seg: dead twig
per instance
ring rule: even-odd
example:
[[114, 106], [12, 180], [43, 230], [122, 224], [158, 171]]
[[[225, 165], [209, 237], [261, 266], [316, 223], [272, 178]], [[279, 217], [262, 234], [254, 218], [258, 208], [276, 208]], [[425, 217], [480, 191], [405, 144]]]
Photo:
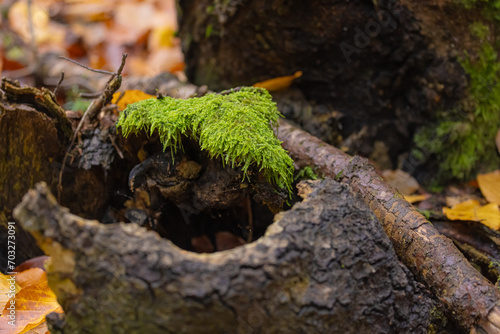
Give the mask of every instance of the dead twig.
[[[103, 107], [111, 102], [114, 93], [121, 87], [122, 77], [121, 75], [126, 61], [127, 55], [125, 52], [122, 56], [121, 64], [117, 72], [112, 72], [89, 69], [94, 72], [106, 74], [111, 74], [111, 78], [109, 79], [103, 92], [99, 98], [93, 100], [83, 115], [75, 131], [72, 139], [64, 156], [58, 182], [58, 200], [60, 203], [62, 191], [62, 178], [67, 159], [70, 151], [86, 119], [87, 118], [92, 121]], [[86, 66], [64, 57], [61, 57], [85, 68]]]
[[430, 222], [422, 215], [391, 186], [377, 175], [373, 166], [364, 158], [350, 156], [340, 150], [301, 130], [294, 127], [284, 120], [280, 120], [280, 126], [277, 135], [298, 166], [316, 166], [325, 176], [338, 179], [347, 184], [355, 192], [359, 194], [377, 217], [391, 241], [400, 259], [409, 267], [411, 271], [431, 288], [434, 293], [449, 310], [449, 316], [464, 328], [479, 333], [499, 333], [500, 324], [499, 291], [476, 270], [472, 266], [458, 250], [449, 239], [440, 234]]
[[59, 80], [55, 88], [53, 94], [54, 92], [54, 97], [55, 95], [56, 97], [59, 90], [63, 80], [64, 80], [64, 72], [65, 71], [61, 72], [61, 75]]
[[110, 75], [114, 75], [117, 73], [103, 70], [95, 69], [91, 68], [76, 61], [69, 58], [63, 56], [59, 56], [60, 59], [63, 59], [79, 66], [87, 70], [97, 73]]

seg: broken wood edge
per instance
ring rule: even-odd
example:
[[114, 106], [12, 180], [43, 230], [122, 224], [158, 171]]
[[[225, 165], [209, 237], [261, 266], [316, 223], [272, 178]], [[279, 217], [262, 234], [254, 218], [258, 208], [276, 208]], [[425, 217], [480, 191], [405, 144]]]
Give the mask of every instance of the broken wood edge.
[[[437, 304], [435, 300], [397, 259], [388, 239], [367, 206], [357, 195], [344, 190], [348, 187], [330, 179], [303, 182], [301, 194], [307, 198], [291, 210], [280, 213], [268, 229], [265, 236], [257, 241], [229, 251], [210, 254], [198, 254], [184, 251], [152, 232], [133, 224], [112, 224], [106, 225], [71, 214], [68, 209], [59, 205], [45, 183], [39, 183], [25, 195], [22, 202], [16, 207], [14, 215], [24, 227], [37, 237], [39, 243], [52, 257], [47, 267], [49, 283], [66, 312], [65, 318], [53, 314], [47, 317], [54, 333], [80, 333], [74, 329], [93, 329], [99, 332], [109, 332], [109, 324], [118, 324], [114, 313], [126, 314], [140, 305], [138, 313], [153, 306], [163, 310], [165, 325], [175, 329], [185, 325], [183, 314], [193, 314], [192, 310], [205, 310], [195, 316], [211, 323], [216, 315], [224, 314], [222, 324], [214, 324], [215, 328], [223, 327], [228, 332], [259, 332], [266, 324], [274, 328], [270, 332], [284, 332], [280, 320], [288, 325], [286, 332], [298, 331], [307, 332], [319, 325], [319, 332], [328, 332], [338, 319], [344, 319], [347, 306], [355, 319], [366, 319], [354, 325], [348, 322], [338, 328], [371, 328], [375, 318], [383, 322], [387, 332], [421, 332], [431, 324]], [[124, 320], [123, 327], [114, 328], [112, 332], [125, 328], [133, 321], [135, 326], [150, 326], [144, 332], [156, 332], [160, 327], [150, 318], [159, 315], [145, 312], [150, 315]], [[251, 321], [254, 305], [264, 310], [268, 322], [253, 326]], [[301, 323], [305, 319], [317, 319], [309, 330], [295, 328], [293, 324]], [[117, 303], [111, 310], [108, 303], [100, 304], [99, 300], [109, 300], [117, 297]], [[370, 231], [373, 238], [357, 238], [359, 229], [364, 233]], [[345, 207], [355, 218], [347, 222], [342, 220], [345, 215]], [[223, 332], [204, 328], [190, 332]], [[345, 232], [344, 237], [352, 236], [353, 245], [340, 237]], [[393, 290], [388, 294], [380, 294], [379, 288]], [[400, 310], [395, 314], [386, 313], [380, 310]], [[359, 257], [365, 265], [359, 266], [359, 262], [350, 260]], [[376, 297], [376, 303], [369, 295], [370, 290]], [[119, 294], [128, 296], [124, 303]], [[253, 291], [248, 300], [242, 297]], [[357, 251], [344, 252], [354, 246]], [[214, 295], [219, 302], [212, 305]], [[310, 299], [315, 295], [320, 296], [318, 300]], [[340, 288], [342, 282], [349, 287]], [[101, 320], [94, 319], [97, 312]], [[376, 311], [369, 312], [370, 306]]]
[[483, 330], [487, 333], [500, 333], [500, 292], [470, 264], [449, 239], [440, 234], [428, 220], [421, 214], [392, 187], [376, 174], [374, 167], [368, 160], [360, 157], [352, 157], [340, 150], [293, 126], [285, 120], [280, 120], [279, 127], [276, 132], [277, 136], [299, 167], [308, 166], [317, 166], [324, 176], [334, 178], [348, 184], [353, 191], [361, 195], [364, 200], [379, 220], [392, 243], [398, 256], [411, 271], [429, 287], [446, 307], [448, 316], [455, 320], [457, 324], [471, 332]]

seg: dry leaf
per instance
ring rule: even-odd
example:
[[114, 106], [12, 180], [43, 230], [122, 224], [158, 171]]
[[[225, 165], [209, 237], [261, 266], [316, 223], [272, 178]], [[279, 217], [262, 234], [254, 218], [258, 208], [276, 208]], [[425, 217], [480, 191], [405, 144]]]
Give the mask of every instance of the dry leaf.
[[48, 259], [49, 257], [45, 255], [41, 256], [39, 256], [28, 260], [24, 262], [17, 266], [14, 270], [14, 272], [18, 272], [20, 273], [30, 268], [39, 268], [43, 270], [45, 270], [45, 263]]
[[484, 174], [479, 174], [477, 178], [478, 183], [482, 194], [490, 203], [494, 203], [500, 205], [500, 169], [490, 173]]
[[222, 251], [232, 249], [236, 247], [244, 245], [246, 242], [240, 237], [235, 235], [230, 232], [226, 231], [221, 231], [216, 233], [215, 237], [215, 241], [216, 245], [218, 251]]
[[42, 322], [42, 323], [35, 327], [25, 332], [27, 334], [50, 334], [48, 327], [46, 322]]
[[164, 26], [160, 27], [155, 27], [149, 36], [148, 43], [148, 47], [150, 51], [156, 50], [162, 48], [172, 48], [175, 44], [175, 28], [168, 26]]
[[498, 153], [500, 154], [500, 128], [497, 133], [495, 141]]
[[[56, 296], [49, 287], [47, 282], [46, 273], [42, 271], [43, 273], [38, 279], [38, 283], [27, 285], [18, 292], [15, 297], [15, 325], [14, 327], [8, 323], [10, 320], [8, 316], [10, 311], [8, 308], [11, 302], [8, 302], [4, 309], [0, 318], [0, 332], [12, 334], [23, 333], [36, 327], [45, 321], [45, 317], [48, 313], [55, 312], [62, 312], [61, 306], [57, 303]], [[38, 268], [33, 268], [29, 270], [42, 270]]]
[[252, 87], [259, 87], [267, 89], [269, 91], [275, 91], [287, 89], [295, 79], [301, 77], [303, 73], [301, 72], [303, 71], [297, 71], [294, 75], [290, 76], [287, 76], [279, 77], [255, 83]]
[[414, 178], [409, 174], [401, 170], [383, 170], [382, 173], [383, 178], [403, 195], [410, 195], [420, 188], [418, 183], [415, 178]]
[[492, 229], [497, 230], [500, 228], [500, 211], [498, 205], [493, 203], [481, 206], [478, 201], [474, 200], [469, 200], [456, 205], [451, 208], [443, 207], [443, 212], [449, 220], [453, 220], [476, 221], [480, 222], [485, 225]]
[[406, 200], [410, 203], [414, 203], [423, 201], [429, 198], [431, 196], [428, 194], [424, 194], [422, 195], [406, 195], [404, 196], [405, 200]]
[[37, 284], [41, 283], [45, 278], [46, 280], [46, 275], [44, 275], [45, 271], [43, 269], [37, 268], [31, 268], [17, 274], [15, 277], [17, 282], [21, 288], [24, 288], [28, 286], [33, 284]]
[[[145, 93], [139, 90], [128, 90], [124, 93], [123, 97], [119, 100], [117, 105], [120, 110], [123, 111], [127, 106], [129, 104], [148, 99], [155, 97], [153, 96]], [[113, 95], [113, 98], [112, 103], [116, 103], [117, 100], [121, 94], [122, 93], [118, 92]]]
[[20, 291], [21, 287], [18, 285], [16, 281], [11, 280], [12, 275], [5, 275], [1, 273], [0, 274], [0, 309], [3, 310], [5, 306], [10, 299], [9, 295], [11, 286], [11, 282], [14, 284], [13, 289], [14, 287], [16, 293]]

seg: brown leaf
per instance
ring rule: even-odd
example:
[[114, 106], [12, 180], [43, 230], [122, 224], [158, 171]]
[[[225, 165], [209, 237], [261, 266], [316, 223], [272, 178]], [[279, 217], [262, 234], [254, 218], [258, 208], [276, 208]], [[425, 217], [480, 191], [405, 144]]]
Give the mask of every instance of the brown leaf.
[[382, 173], [383, 178], [403, 195], [410, 195], [420, 188], [417, 180], [407, 173], [401, 170], [383, 170]]
[[30, 268], [39, 268], [45, 271], [45, 267], [44, 265], [47, 260], [49, 257], [45, 255], [43, 256], [39, 256], [28, 260], [22, 263], [14, 269], [14, 272], [22, 272]]
[[218, 251], [228, 250], [245, 244], [246, 242], [241, 238], [229, 232], [225, 231], [221, 231], [216, 233], [216, 246]]

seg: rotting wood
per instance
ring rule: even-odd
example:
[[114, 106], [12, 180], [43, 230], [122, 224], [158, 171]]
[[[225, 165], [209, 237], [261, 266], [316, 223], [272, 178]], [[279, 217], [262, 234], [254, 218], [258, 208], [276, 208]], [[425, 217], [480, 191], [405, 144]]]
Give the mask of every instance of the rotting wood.
[[435, 325], [438, 303], [397, 259], [389, 240], [367, 206], [358, 195], [350, 193], [346, 186], [329, 179], [302, 184], [302, 191], [306, 199], [289, 210], [278, 215], [264, 237], [253, 243], [228, 251], [211, 254], [199, 254], [183, 251], [158, 235], [134, 224], [102, 224], [75, 216], [59, 205], [43, 183], [29, 191], [15, 211], [15, 216], [25, 228], [35, 235], [40, 245], [52, 257], [47, 267], [49, 283], [65, 311], [65, 319], [55, 315], [48, 317], [52, 333], [329, 333], [425, 333]]

